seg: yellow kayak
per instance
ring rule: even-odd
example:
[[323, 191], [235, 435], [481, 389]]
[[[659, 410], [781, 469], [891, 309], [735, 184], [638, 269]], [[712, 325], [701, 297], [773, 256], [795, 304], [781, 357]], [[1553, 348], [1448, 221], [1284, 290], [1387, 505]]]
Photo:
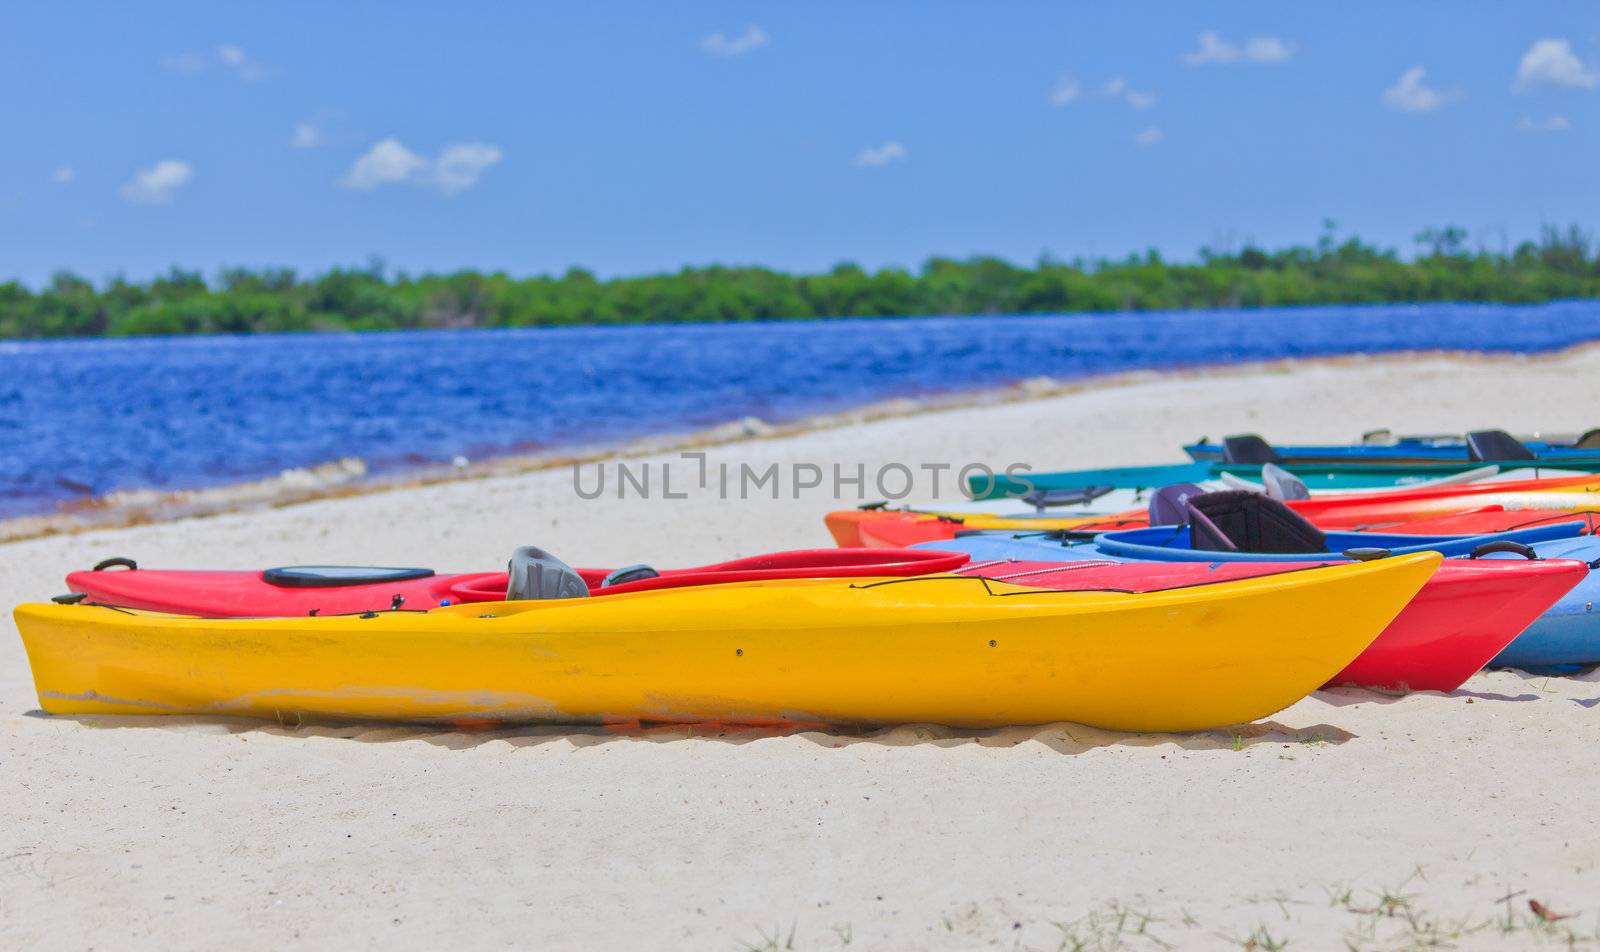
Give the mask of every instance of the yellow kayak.
[[468, 604], [420, 612], [258, 619], [200, 619], [83, 605], [25, 604], [15, 611], [43, 710], [55, 714], [213, 714], [277, 719], [528, 722], [934, 723], [978, 727], [1070, 721], [1123, 730], [1196, 730], [1245, 722], [1272, 714], [1312, 692], [1362, 652], [1430, 577], [1441, 558], [1427, 553], [1146, 594], [1052, 591], [969, 577], [771, 581], [645, 591], [608, 597]]

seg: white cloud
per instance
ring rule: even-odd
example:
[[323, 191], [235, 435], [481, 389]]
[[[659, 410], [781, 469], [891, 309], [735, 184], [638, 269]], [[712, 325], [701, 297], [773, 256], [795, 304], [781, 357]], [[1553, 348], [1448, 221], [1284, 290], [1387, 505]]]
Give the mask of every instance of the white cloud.
[[[1123, 76], [1114, 76], [1089, 95], [1099, 98], [1121, 99], [1134, 109], [1145, 109], [1154, 105], [1157, 99], [1155, 92], [1131, 89], [1128, 82]], [[1063, 75], [1051, 90], [1049, 101], [1052, 106], [1061, 107], [1075, 102], [1084, 97], [1083, 88], [1075, 78]]]
[[1240, 50], [1234, 45], [1223, 40], [1220, 35], [1212, 31], [1205, 31], [1198, 35], [1198, 49], [1183, 56], [1184, 62], [1190, 65], [1199, 65], [1211, 63], [1225, 63], [1237, 61], [1240, 56]]
[[434, 184], [447, 194], [452, 194], [475, 186], [485, 170], [502, 160], [502, 153], [498, 147], [482, 143], [466, 143], [447, 146], [440, 154], [433, 167]]
[[1068, 105], [1080, 98], [1082, 91], [1078, 82], [1074, 78], [1064, 76], [1059, 79], [1050, 94], [1049, 100], [1052, 106], [1059, 107]]
[[291, 135], [290, 146], [294, 148], [306, 149], [318, 147], [322, 141], [320, 129], [314, 123], [303, 121], [296, 124]]
[[185, 75], [193, 75], [204, 71], [210, 64], [210, 59], [207, 55], [198, 53], [183, 53], [164, 58], [163, 65], [169, 71]]
[[222, 65], [246, 82], [255, 82], [267, 78], [267, 70], [263, 65], [246, 57], [243, 49], [232, 45], [224, 45], [217, 48], [218, 58]]
[[1421, 113], [1436, 110], [1455, 98], [1455, 94], [1424, 85], [1425, 69], [1419, 65], [1404, 72], [1394, 84], [1382, 93], [1382, 102], [1389, 109], [1402, 112]]
[[1575, 54], [1567, 39], [1544, 38], [1534, 42], [1524, 54], [1519, 64], [1513, 89], [1519, 92], [1526, 92], [1542, 87], [1560, 87], [1593, 89], [1600, 85], [1600, 72], [1587, 67]]
[[58, 167], [53, 170], [50, 176], [50, 180], [53, 184], [62, 185], [67, 185], [72, 183], [75, 178], [75, 169], [70, 166], [63, 165]]
[[1147, 92], [1128, 90], [1125, 96], [1127, 102], [1133, 109], [1145, 109], [1154, 105], [1157, 97], [1153, 92]]
[[1543, 119], [1537, 119], [1527, 116], [1523, 116], [1518, 120], [1517, 127], [1520, 131], [1537, 133], [1560, 132], [1571, 130], [1571, 123], [1565, 115], [1552, 115]]
[[1155, 145], [1164, 139], [1164, 132], [1159, 127], [1149, 126], [1137, 133], [1134, 139], [1135, 143], [1141, 147], [1147, 147]]
[[163, 62], [168, 70], [184, 75], [195, 75], [206, 72], [215, 67], [232, 73], [246, 82], [253, 82], [266, 78], [268, 72], [261, 64], [249, 58], [243, 48], [235, 44], [228, 43], [219, 45], [206, 52], [189, 52], [167, 57]]
[[132, 179], [121, 188], [121, 196], [130, 203], [145, 205], [160, 205], [170, 203], [175, 192], [192, 178], [193, 168], [188, 162], [172, 159], [160, 160], [152, 166], [138, 171]]
[[742, 34], [731, 36], [718, 32], [707, 35], [701, 42], [701, 49], [708, 54], [729, 57], [741, 56], [767, 45], [769, 41], [769, 35], [759, 26], [751, 24]]
[[475, 186], [486, 169], [500, 161], [503, 155], [497, 147], [482, 143], [463, 143], [446, 146], [436, 159], [430, 159], [407, 148], [397, 139], [392, 137], [379, 142], [356, 160], [340, 184], [353, 189], [371, 190], [383, 185], [398, 184], [437, 188], [446, 194], [453, 194]]
[[1250, 37], [1246, 42], [1244, 50], [1245, 59], [1253, 63], [1272, 64], [1288, 62], [1294, 55], [1294, 46], [1279, 37], [1268, 35]]
[[1189, 65], [1197, 65], [1245, 62], [1264, 64], [1280, 64], [1291, 60], [1295, 52], [1295, 45], [1275, 35], [1260, 35], [1249, 37], [1241, 46], [1225, 39], [1216, 31], [1204, 31], [1197, 37], [1197, 49], [1183, 56], [1183, 61]]
[[395, 138], [388, 138], [377, 143], [369, 151], [357, 158], [341, 183], [347, 187], [365, 190], [375, 189], [380, 185], [402, 183], [421, 183], [430, 164], [427, 159], [409, 150]]
[[855, 164], [864, 167], [881, 167], [899, 161], [906, 161], [909, 157], [908, 151], [901, 143], [894, 141], [888, 141], [879, 146], [866, 148], [856, 156]]

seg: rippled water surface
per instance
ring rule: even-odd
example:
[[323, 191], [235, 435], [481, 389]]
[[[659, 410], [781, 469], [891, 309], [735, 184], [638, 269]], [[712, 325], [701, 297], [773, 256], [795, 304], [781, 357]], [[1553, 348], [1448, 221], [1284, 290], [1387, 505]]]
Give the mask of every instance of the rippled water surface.
[[132, 488], [192, 488], [254, 479], [287, 469], [356, 455], [378, 470], [431, 461], [613, 441], [654, 433], [692, 429], [746, 416], [783, 420], [893, 397], [993, 386], [1040, 374], [1064, 379], [1108, 372], [1291, 357], [1438, 348], [1529, 352], [1558, 349], [1600, 336], [1600, 301], [1529, 306], [1438, 305], [1079, 315], [874, 319], [734, 324], [24, 342], [0, 342], [0, 517], [49, 510], [66, 501]]

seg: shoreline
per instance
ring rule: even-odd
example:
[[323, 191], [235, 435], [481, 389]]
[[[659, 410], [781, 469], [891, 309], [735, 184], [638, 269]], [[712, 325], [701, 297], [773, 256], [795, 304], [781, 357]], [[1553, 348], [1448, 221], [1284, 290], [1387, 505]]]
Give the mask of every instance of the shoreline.
[[1600, 350], [1600, 341], [1590, 341], [1562, 349], [1532, 353], [1503, 353], [1466, 350], [1425, 350], [1213, 364], [1163, 369], [1132, 370], [1060, 380], [1048, 376], [1027, 378], [1002, 386], [877, 401], [842, 410], [775, 422], [748, 416], [697, 430], [665, 432], [620, 443], [575, 447], [547, 452], [497, 455], [459, 465], [442, 462], [405, 467], [402, 471], [369, 478], [366, 461], [354, 456], [282, 471], [260, 479], [194, 489], [135, 489], [63, 503], [53, 512], [0, 519], [0, 545], [47, 537], [300, 505], [324, 500], [365, 496], [443, 484], [521, 475], [571, 466], [793, 436], [948, 411], [1029, 402], [1099, 390], [1112, 390], [1160, 380], [1187, 381], [1286, 374], [1297, 370], [1334, 369], [1365, 365], [1397, 366], [1442, 359], [1477, 364], [1551, 363]]

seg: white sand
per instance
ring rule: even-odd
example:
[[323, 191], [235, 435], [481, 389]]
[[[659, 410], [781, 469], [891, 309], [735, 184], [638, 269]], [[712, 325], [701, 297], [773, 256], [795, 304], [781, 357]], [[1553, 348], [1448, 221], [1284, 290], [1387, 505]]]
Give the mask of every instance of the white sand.
[[[0, 948], [335, 948], [1074, 948], [1240, 948], [1292, 939], [1292, 948], [1408, 948], [1438, 937], [1469, 949], [1600, 943], [1600, 678], [1480, 674], [1462, 692], [1391, 698], [1358, 691], [1323, 692], [1248, 730], [1185, 736], [1116, 735], [1069, 724], [985, 734], [905, 727], [873, 736], [621, 736], [547, 729], [484, 735], [364, 728], [290, 730], [240, 723], [38, 717], [24, 653], [7, 618], [0, 656]], [[1480, 426], [1577, 431], [1600, 423], [1600, 352], [1541, 359], [1445, 359], [1279, 368], [1115, 386], [1045, 400], [939, 413], [723, 447], [710, 460], [752, 464], [1028, 461], [1051, 467], [1175, 461], [1180, 440], [1250, 429], [1281, 438], [1344, 440], [1371, 426], [1448, 431]], [[826, 491], [780, 500], [578, 500], [568, 470], [420, 488], [248, 513], [0, 545], [0, 601], [12, 603], [60, 592], [62, 574], [119, 553], [151, 566], [246, 567], [309, 561], [417, 563], [459, 570], [494, 569], [517, 544], [536, 542], [579, 564], [686, 564], [776, 549], [825, 545]], [[1528, 912], [1528, 898], [1577, 917], [1547, 926]]]

